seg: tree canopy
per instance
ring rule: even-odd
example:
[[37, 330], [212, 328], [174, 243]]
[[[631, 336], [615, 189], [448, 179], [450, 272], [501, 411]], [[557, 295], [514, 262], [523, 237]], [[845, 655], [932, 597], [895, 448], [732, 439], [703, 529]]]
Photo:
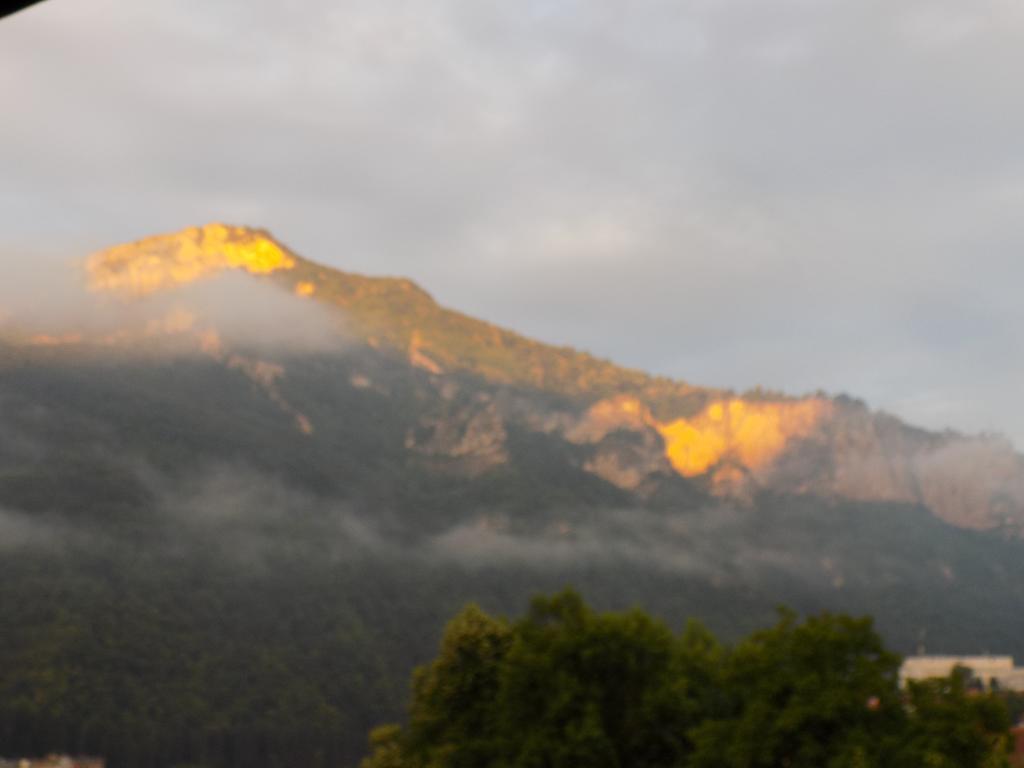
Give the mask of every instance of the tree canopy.
[[783, 610], [776, 625], [727, 647], [696, 622], [678, 634], [643, 612], [595, 613], [571, 590], [549, 597], [537, 597], [525, 617], [511, 623], [470, 605], [449, 623], [437, 659], [415, 672], [408, 725], [377, 728], [370, 739], [374, 751], [362, 768], [672, 768], [916, 768], [920, 766], [986, 768], [1004, 765], [1009, 721], [1004, 704], [992, 694], [969, 693], [961, 677], [912, 684], [903, 692], [898, 685], [899, 656], [887, 651], [869, 619], [825, 613], [802, 620]]

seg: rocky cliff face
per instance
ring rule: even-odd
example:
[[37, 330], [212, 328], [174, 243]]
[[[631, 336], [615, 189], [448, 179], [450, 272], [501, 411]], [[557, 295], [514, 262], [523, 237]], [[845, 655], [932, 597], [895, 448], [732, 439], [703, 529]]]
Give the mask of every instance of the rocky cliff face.
[[667, 423], [656, 420], [642, 402], [630, 397], [619, 397], [597, 402], [565, 433], [571, 441], [599, 445], [611, 432], [632, 432], [646, 448], [626, 461], [630, 471], [625, 473], [621, 458], [596, 460], [589, 468], [620, 487], [639, 488], [643, 480], [637, 475], [664, 472], [667, 464], [680, 475], [701, 480], [713, 495], [744, 500], [760, 490], [867, 501], [905, 502], [925, 505], [943, 520], [962, 527], [1019, 531], [1024, 521], [1024, 461], [1009, 442], [999, 437], [933, 433], [913, 428], [888, 415], [870, 412], [864, 405], [847, 398], [749, 402], [737, 398], [714, 402], [692, 419], [680, 418]]
[[[573, 350], [542, 344], [442, 307], [411, 281], [346, 274], [305, 260], [261, 230], [214, 224], [111, 248], [94, 255], [86, 262], [90, 289], [135, 302], [234, 270], [281, 287], [288, 295], [342, 312], [359, 345], [409, 365], [428, 392], [409, 421], [404, 444], [411, 458], [439, 471], [478, 477], [508, 462], [510, 433], [516, 430], [555, 437], [571, 447], [579, 469], [643, 499], [674, 477], [686, 478], [714, 497], [745, 501], [764, 491], [867, 501], [920, 503], [954, 526], [1024, 531], [1024, 462], [1007, 441], [990, 436], [971, 437], [918, 430], [849, 398], [762, 396], [748, 399], [725, 391], [649, 376]], [[178, 308], [167, 320], [105, 336], [107, 344], [135, 344], [158, 335], [188, 336], [207, 355], [243, 372], [308, 435], [315, 429], [302, 404], [287, 400], [279, 385], [287, 375], [287, 363], [261, 361], [223, 344], [214, 328], [200, 327], [186, 309]], [[23, 337], [22, 344], [76, 345], [88, 341], [82, 334]]]
[[966, 528], [999, 529], [1018, 535], [1024, 525], [1024, 462], [1008, 441], [995, 436], [967, 436], [918, 430], [846, 398], [748, 402], [738, 398], [713, 402], [695, 417], [659, 422], [644, 403], [628, 395], [599, 401], [576, 416], [566, 412], [551, 421], [566, 440], [591, 450], [582, 468], [627, 491], [654, 489], [660, 480], [673, 473], [699, 483], [711, 496], [743, 502], [763, 491], [863, 501], [923, 504], [944, 521]]

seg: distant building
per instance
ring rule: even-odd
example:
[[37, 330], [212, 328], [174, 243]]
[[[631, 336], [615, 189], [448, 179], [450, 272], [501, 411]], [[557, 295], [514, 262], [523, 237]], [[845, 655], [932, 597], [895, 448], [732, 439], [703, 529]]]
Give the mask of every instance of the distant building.
[[105, 761], [99, 758], [89, 757], [73, 757], [61, 755], [51, 755], [44, 758], [0, 759], [0, 768], [105, 768]]
[[978, 680], [985, 689], [997, 688], [1005, 690], [1024, 691], [1024, 667], [1015, 667], [1012, 656], [912, 656], [905, 659], [900, 669], [899, 675], [900, 685], [904, 686], [908, 680], [920, 680], [947, 676], [957, 667], [963, 667], [970, 671], [972, 678]]

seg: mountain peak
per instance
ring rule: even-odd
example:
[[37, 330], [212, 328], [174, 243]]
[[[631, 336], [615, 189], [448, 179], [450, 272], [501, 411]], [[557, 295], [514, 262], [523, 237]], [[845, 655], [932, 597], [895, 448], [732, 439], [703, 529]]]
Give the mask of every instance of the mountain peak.
[[91, 290], [133, 298], [144, 297], [233, 270], [267, 278], [293, 294], [344, 311], [351, 330], [373, 347], [389, 348], [406, 357], [414, 366], [433, 372], [466, 372], [494, 382], [543, 390], [560, 396], [581, 397], [590, 402], [618, 394], [629, 394], [641, 398], [659, 417], [698, 413], [717, 392], [631, 370], [571, 348], [547, 345], [439, 305], [428, 292], [407, 278], [364, 276], [317, 264], [294, 253], [265, 230], [216, 222], [171, 233], [156, 235], [100, 251], [87, 258], [86, 271]]
[[188, 283], [230, 269], [238, 269], [260, 275], [295, 268], [295, 257], [264, 230], [215, 222], [199, 227], [191, 227], [175, 233], [158, 235], [103, 250], [89, 257], [85, 265], [90, 285], [93, 290], [131, 296], [143, 296]]
[[[508, 453], [491, 449], [510, 435], [504, 423], [570, 443], [582, 469], [628, 491], [657, 489], [672, 474], [698, 483], [713, 495], [746, 499], [761, 489], [834, 498], [922, 503], [948, 522], [972, 527], [1024, 529], [1024, 460], [1008, 445], [984, 438], [968, 439], [919, 431], [848, 398], [796, 397], [758, 390], [744, 395], [649, 375], [571, 348], [549, 345], [447, 308], [409, 279], [355, 274], [302, 258], [261, 229], [213, 223], [105, 249], [88, 258], [87, 273], [92, 290], [141, 298], [231, 271], [244, 273], [295, 296], [342, 315], [346, 341], [362, 345], [369, 358], [402, 361], [415, 371], [426, 398], [463, 387], [477, 388], [484, 399], [464, 408], [443, 397], [434, 413], [424, 414], [411, 433], [410, 445], [436, 461], [446, 450], [456, 462], [479, 468]], [[243, 372], [309, 435], [313, 424], [286, 399], [277, 382], [286, 375], [283, 365], [221, 346], [215, 324], [197, 325], [196, 314], [185, 311], [162, 315], [145, 326], [98, 335], [74, 329], [67, 333], [26, 336], [26, 346], [54, 347], [135, 345], [162, 334], [197, 336], [200, 351]], [[231, 306], [253, 305], [261, 316], [269, 294], [254, 292]], [[465, 454], [469, 445], [485, 446], [469, 461]], [[198, 298], [182, 295], [182, 303]]]

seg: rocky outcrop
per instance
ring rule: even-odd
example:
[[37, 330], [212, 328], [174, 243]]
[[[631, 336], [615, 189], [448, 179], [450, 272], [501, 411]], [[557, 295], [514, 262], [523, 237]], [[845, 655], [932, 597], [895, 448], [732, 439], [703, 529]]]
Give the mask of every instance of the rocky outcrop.
[[[142, 296], [186, 284], [229, 269], [238, 269], [252, 274], [263, 275], [294, 268], [296, 259], [263, 231], [216, 223], [167, 235], [158, 235], [127, 244], [116, 246], [94, 254], [85, 263], [91, 289], [128, 296]], [[309, 286], [296, 285], [296, 292], [309, 291]]]
[[424, 416], [407, 433], [404, 447], [430, 462], [435, 469], [474, 477], [508, 460], [506, 447], [507, 433], [504, 422], [492, 398], [482, 395], [466, 406], [451, 406], [438, 413]]
[[594, 454], [584, 468], [624, 489], [635, 490], [667, 470], [702, 481], [709, 492], [718, 497], [744, 500], [761, 490], [865, 501], [882, 501], [921, 504], [954, 526], [983, 529], [1000, 528], [1015, 532], [1024, 528], [1024, 461], [1007, 440], [993, 436], [968, 437], [952, 433], [933, 433], [911, 427], [886, 414], [873, 412], [850, 398], [765, 401], [715, 400], [696, 416], [659, 422], [646, 405], [631, 396], [618, 396], [595, 403], [564, 431], [565, 438], [577, 444], [593, 446]]

